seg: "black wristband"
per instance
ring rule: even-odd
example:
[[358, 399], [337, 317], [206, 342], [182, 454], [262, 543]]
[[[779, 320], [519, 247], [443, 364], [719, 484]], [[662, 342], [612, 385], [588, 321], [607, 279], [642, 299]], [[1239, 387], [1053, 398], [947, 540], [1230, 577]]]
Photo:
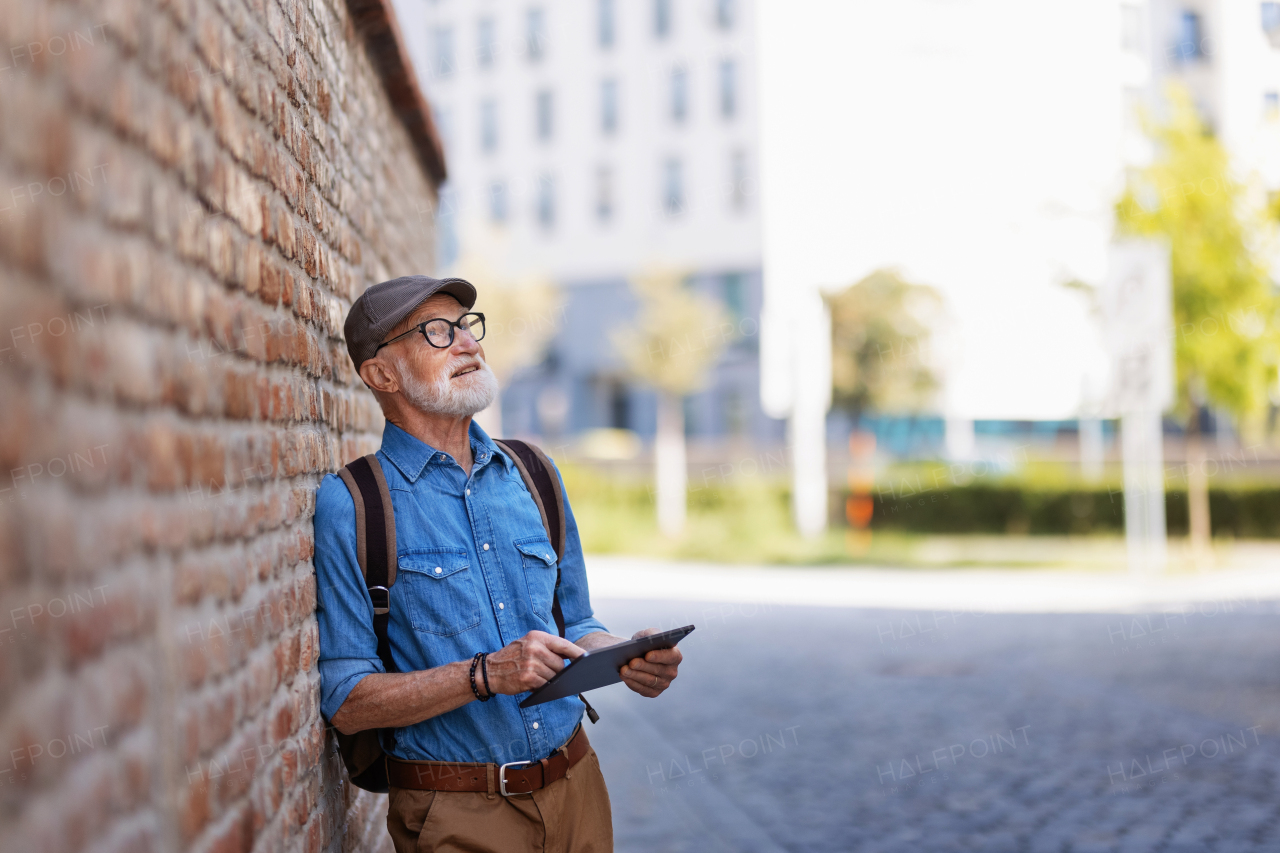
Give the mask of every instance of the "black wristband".
[[481, 696], [475, 678], [477, 665], [481, 660], [485, 653], [481, 652], [476, 654], [472, 660], [470, 668], [470, 686], [477, 700], [484, 702], [488, 700], [492, 696]]
[[488, 653], [483, 653], [481, 660], [482, 675], [486, 694], [486, 701], [493, 696], [493, 692], [490, 686], [487, 671], [487, 661]]

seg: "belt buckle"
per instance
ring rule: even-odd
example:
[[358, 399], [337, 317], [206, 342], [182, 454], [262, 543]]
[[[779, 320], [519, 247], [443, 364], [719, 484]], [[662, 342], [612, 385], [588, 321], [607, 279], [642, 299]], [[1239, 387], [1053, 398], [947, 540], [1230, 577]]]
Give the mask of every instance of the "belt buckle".
[[[535, 763], [531, 761], [516, 761], [504, 764], [499, 767], [499, 789], [502, 796], [509, 797], [520, 795], [521, 792], [509, 793], [506, 788], [505, 770], [509, 767], [520, 765], [527, 766]], [[532, 792], [522, 792], [532, 795]]]

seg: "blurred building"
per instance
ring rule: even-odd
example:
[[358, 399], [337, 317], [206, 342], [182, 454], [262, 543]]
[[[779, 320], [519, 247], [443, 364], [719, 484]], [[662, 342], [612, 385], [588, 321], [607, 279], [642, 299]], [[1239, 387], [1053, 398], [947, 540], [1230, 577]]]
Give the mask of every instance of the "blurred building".
[[1280, 3], [1249, 0], [1154, 0], [1120, 3], [1122, 68], [1127, 127], [1126, 151], [1131, 161], [1146, 159], [1136, 108], [1157, 104], [1166, 82], [1182, 82], [1192, 94], [1200, 113], [1228, 149], [1245, 179], [1256, 178], [1270, 191], [1280, 190]]
[[677, 269], [690, 275], [691, 285], [724, 303], [736, 329], [705, 390], [687, 399], [687, 430], [692, 437], [777, 441], [782, 427], [760, 412], [758, 356], [760, 274], [753, 4], [742, 0], [568, 0], [511, 5], [486, 0], [407, 0], [397, 3], [410, 49], [441, 129], [450, 175], [440, 199], [441, 268], [473, 259], [504, 276], [543, 275], [559, 285], [564, 296], [563, 323], [540, 363], [508, 381], [503, 400], [504, 431], [558, 437], [596, 428], [621, 428], [653, 434], [655, 395], [628, 379], [612, 346], [611, 331], [629, 320], [636, 308], [626, 279], [651, 268]]

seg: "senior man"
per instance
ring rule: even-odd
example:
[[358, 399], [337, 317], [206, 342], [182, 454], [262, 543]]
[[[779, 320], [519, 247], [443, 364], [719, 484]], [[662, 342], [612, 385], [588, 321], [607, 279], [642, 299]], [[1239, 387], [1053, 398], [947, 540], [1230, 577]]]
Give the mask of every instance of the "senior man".
[[[604, 779], [581, 725], [584, 703], [574, 696], [522, 709], [517, 702], [585, 651], [622, 642], [593, 617], [577, 525], [565, 500], [566, 542], [558, 569], [536, 504], [513, 463], [471, 418], [495, 400], [498, 382], [483, 358], [484, 315], [472, 312], [477, 292], [466, 280], [407, 276], [371, 286], [353, 305], [345, 324], [348, 350], [360, 376], [381, 405], [386, 421], [378, 458], [395, 516], [398, 579], [391, 587], [387, 636], [396, 672], [387, 672], [378, 655], [371, 598], [358, 565], [355, 503], [345, 484], [333, 474], [324, 477], [316, 497], [315, 534], [322, 713], [343, 734], [382, 728], [389, 772], [408, 766], [415, 773], [391, 772], [388, 827], [397, 851], [612, 851], [611, 811]], [[456, 790], [459, 770], [489, 781], [502, 763], [546, 760], [560, 752], [571, 764], [563, 776], [520, 797], [496, 794], [491, 781], [481, 790]], [[630, 661], [620, 674], [630, 689], [648, 698], [661, 694], [676, 676], [681, 653], [672, 648]], [[473, 658], [487, 651], [487, 681], [474, 673]], [[562, 639], [551, 619], [557, 595], [565, 625]]]

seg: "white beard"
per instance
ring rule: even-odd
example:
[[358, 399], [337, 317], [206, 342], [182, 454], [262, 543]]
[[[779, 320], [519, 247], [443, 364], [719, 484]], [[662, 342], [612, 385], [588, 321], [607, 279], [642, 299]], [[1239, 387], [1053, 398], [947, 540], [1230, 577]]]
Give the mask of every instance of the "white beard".
[[[411, 373], [402, 363], [397, 364], [402, 393], [413, 406], [426, 413], [454, 417], [470, 417], [487, 408], [496, 398], [499, 388], [496, 377], [485, 361], [477, 355], [450, 359], [434, 380], [426, 380]], [[453, 378], [455, 371], [473, 364], [478, 365], [478, 370]]]

